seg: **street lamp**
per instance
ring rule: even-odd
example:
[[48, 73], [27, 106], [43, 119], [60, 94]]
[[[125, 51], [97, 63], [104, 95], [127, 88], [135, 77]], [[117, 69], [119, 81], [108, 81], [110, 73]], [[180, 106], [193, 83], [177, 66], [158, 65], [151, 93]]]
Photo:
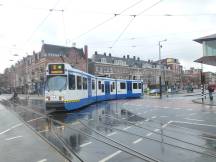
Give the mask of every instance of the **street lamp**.
[[161, 42], [164, 42], [168, 40], [166, 39], [159, 41], [158, 46], [159, 44], [159, 61], [161, 64], [161, 49], [162, 47]]
[[[160, 74], [159, 78], [160, 90], [160, 98], [162, 98], [162, 87], [161, 74], [161, 67], [162, 69], [161, 62], [161, 49], [162, 47], [161, 42], [163, 42], [167, 41], [167, 39], [163, 39], [165, 40], [162, 40], [158, 42], [159, 48], [159, 62]], [[165, 81], [165, 78], [164, 79]]]

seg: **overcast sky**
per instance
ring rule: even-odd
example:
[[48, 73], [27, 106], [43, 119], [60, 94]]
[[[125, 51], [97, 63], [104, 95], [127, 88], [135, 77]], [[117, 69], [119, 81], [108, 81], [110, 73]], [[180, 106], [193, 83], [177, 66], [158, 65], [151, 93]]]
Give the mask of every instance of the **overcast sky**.
[[[216, 33], [216, 0], [164, 0], [159, 3], [159, 0], [33, 0], [0, 0], [0, 17], [1, 21], [0, 34], [0, 51], [1, 55], [0, 64], [0, 72], [3, 72], [5, 68], [10, 66], [28, 54], [32, 54], [32, 50], [40, 51], [42, 39], [46, 43], [69, 46], [76, 42], [76, 47], [81, 48], [87, 44], [89, 48], [89, 58], [96, 50], [100, 53], [110, 53], [114, 56], [119, 56], [128, 55], [139, 57], [144, 60], [158, 60], [158, 41], [168, 39], [163, 43], [162, 54], [162, 58], [170, 57], [179, 59], [184, 68], [187, 69], [192, 66], [199, 67], [201, 66], [192, 62], [202, 56], [202, 48], [201, 44], [194, 42], [193, 39]], [[211, 71], [215, 72], [216, 70], [213, 66], [204, 66], [204, 71]], [[153, 7], [146, 11], [152, 4], [157, 4]], [[12, 56], [17, 53], [20, 56]], [[56, 9], [51, 12], [49, 9]], [[135, 18], [130, 15], [137, 15]], [[121, 14], [116, 16], [113, 14]]]

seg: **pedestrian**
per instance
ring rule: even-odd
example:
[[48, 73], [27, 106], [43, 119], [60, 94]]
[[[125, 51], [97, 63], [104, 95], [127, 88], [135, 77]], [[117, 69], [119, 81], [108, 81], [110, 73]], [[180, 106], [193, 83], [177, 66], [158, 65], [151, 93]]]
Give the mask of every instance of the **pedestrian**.
[[209, 85], [208, 88], [209, 93], [209, 97], [211, 101], [213, 100], [213, 96], [212, 93], [214, 92], [214, 88], [213, 87]]

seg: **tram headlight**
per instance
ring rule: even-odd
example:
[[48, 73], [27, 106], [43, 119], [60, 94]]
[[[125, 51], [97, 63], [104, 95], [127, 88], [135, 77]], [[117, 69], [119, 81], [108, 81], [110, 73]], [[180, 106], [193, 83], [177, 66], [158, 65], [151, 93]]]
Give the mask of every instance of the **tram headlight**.
[[48, 101], [50, 101], [50, 96], [46, 96], [45, 100]]
[[64, 101], [64, 96], [59, 96], [59, 100], [62, 101]]

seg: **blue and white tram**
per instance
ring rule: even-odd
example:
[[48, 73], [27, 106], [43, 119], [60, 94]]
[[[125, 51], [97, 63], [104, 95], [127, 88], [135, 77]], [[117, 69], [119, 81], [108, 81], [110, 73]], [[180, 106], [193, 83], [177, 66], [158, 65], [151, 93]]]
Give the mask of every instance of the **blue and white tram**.
[[115, 99], [134, 98], [139, 98], [142, 94], [142, 82], [139, 80], [125, 80], [108, 78], [100, 77], [96, 77], [92, 75], [76, 69], [70, 65], [65, 63], [60, 64], [52, 63], [47, 65], [46, 72], [45, 102], [47, 110], [51, 109], [58, 110], [74, 110], [98, 101], [110, 100]]

